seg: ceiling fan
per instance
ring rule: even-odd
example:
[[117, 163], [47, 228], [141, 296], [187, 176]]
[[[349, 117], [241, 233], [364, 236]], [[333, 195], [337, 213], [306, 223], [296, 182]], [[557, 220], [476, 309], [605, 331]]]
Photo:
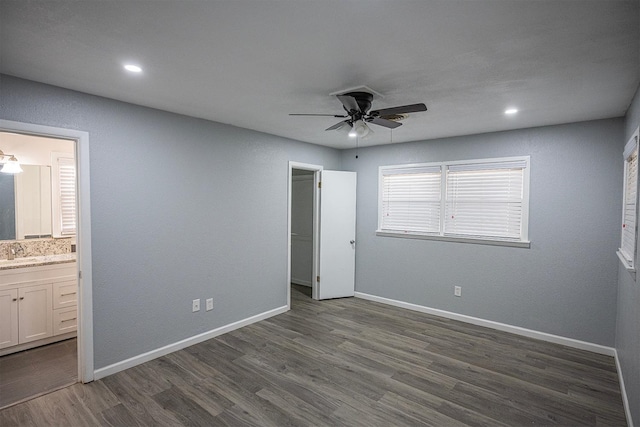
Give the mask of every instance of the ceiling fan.
[[321, 114], [289, 114], [292, 116], [321, 116], [341, 118], [346, 118], [325, 130], [328, 131], [341, 129], [347, 126], [352, 127], [348, 136], [357, 137], [365, 137], [372, 132], [366, 124], [371, 123], [388, 128], [395, 129], [403, 124], [396, 121], [401, 118], [404, 114], [416, 112], [426, 111], [427, 107], [423, 103], [400, 106], [370, 111], [373, 98], [371, 93], [358, 91], [356, 92], [350, 92], [336, 96], [340, 100], [347, 115]]

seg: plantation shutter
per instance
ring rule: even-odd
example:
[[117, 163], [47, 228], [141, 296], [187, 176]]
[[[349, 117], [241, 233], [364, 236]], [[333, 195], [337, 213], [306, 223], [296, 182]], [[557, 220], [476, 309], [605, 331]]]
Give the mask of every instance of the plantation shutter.
[[636, 246], [637, 199], [638, 167], [638, 150], [636, 141], [632, 139], [632, 144], [628, 144], [625, 148], [625, 183], [623, 207], [623, 213], [622, 234], [620, 252], [630, 266], [634, 266]]
[[73, 158], [58, 157], [58, 170], [60, 206], [60, 234], [64, 236], [76, 235], [76, 177], [75, 162]]
[[387, 169], [382, 171], [382, 201], [381, 230], [391, 231], [421, 233], [440, 233], [441, 179], [441, 166], [426, 166], [424, 167]]
[[522, 234], [524, 203], [524, 181], [527, 164], [525, 160], [488, 163], [460, 164], [447, 166], [444, 229], [444, 236], [492, 238], [500, 240], [513, 241], [521, 240]]

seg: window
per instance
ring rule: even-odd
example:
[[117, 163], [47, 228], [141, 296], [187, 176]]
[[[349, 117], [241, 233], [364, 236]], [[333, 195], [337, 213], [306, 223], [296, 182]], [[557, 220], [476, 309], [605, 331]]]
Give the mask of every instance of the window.
[[383, 188], [381, 229], [404, 232], [427, 233], [437, 233], [440, 228], [441, 172], [440, 166], [424, 166], [420, 167], [400, 168], [387, 169], [383, 175]]
[[392, 166], [380, 167], [379, 214], [379, 224], [378, 235], [501, 244], [528, 247], [528, 201], [529, 157], [509, 158]]
[[639, 131], [638, 128], [632, 137], [625, 146], [624, 153], [624, 182], [621, 237], [621, 245], [618, 251], [618, 255], [625, 267], [629, 270], [635, 271], [635, 263], [637, 243], [637, 196], [638, 174], [638, 135]]

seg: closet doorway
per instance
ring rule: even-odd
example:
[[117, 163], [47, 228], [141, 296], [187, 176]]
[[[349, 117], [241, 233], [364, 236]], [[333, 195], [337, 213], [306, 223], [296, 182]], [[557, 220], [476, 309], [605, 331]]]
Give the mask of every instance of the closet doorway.
[[288, 265], [287, 298], [289, 309], [291, 305], [291, 285], [311, 287], [311, 298], [318, 300], [347, 297], [353, 297], [355, 293], [356, 172], [323, 170], [322, 166], [294, 162], [289, 161], [288, 214]]
[[290, 271], [291, 283], [301, 293], [311, 298], [313, 297], [314, 255], [314, 224], [315, 170], [292, 169], [291, 184], [291, 231], [290, 235], [291, 247], [291, 267]]

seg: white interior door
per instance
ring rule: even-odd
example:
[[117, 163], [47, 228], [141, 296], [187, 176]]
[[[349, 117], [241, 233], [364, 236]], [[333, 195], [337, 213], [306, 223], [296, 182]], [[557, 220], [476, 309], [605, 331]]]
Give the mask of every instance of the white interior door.
[[354, 296], [355, 286], [355, 240], [356, 208], [356, 172], [328, 171], [321, 171], [320, 210], [320, 254], [318, 292], [318, 299], [327, 299]]

